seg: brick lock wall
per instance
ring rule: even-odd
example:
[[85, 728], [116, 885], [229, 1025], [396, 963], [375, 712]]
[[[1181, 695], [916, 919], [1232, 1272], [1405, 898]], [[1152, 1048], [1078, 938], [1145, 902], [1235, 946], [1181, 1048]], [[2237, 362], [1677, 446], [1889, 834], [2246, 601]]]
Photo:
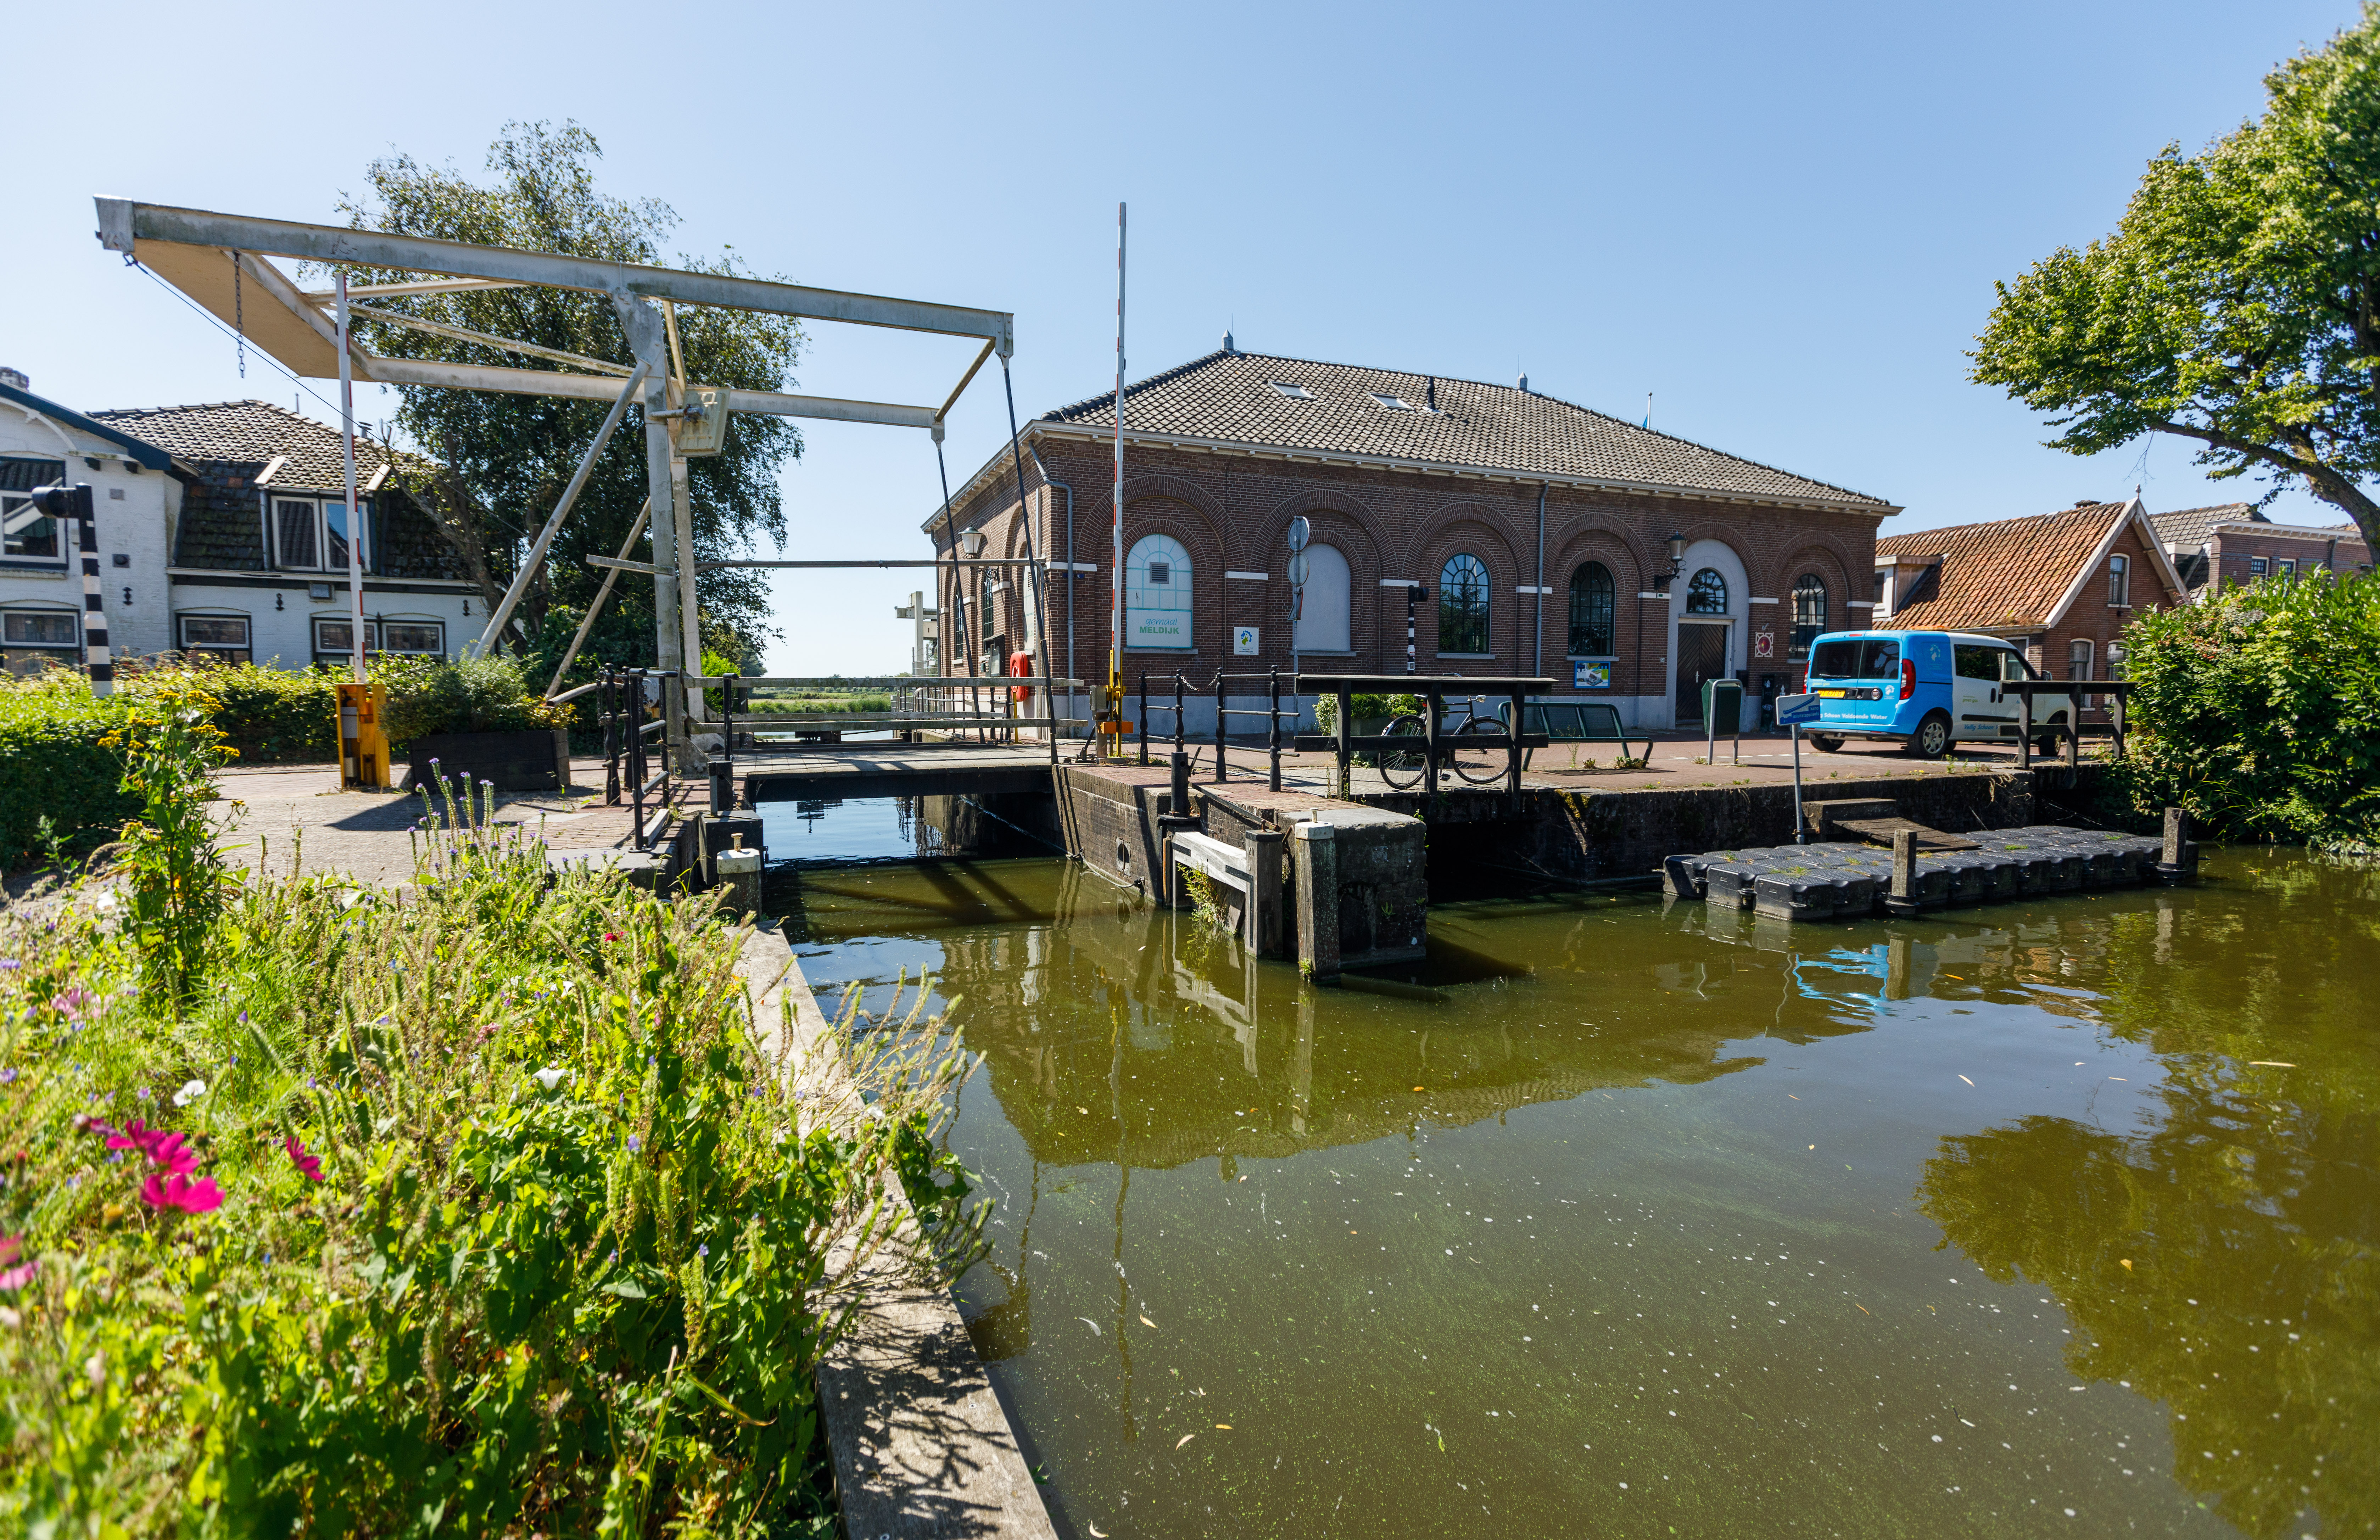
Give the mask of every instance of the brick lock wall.
[[[1416, 612], [1416, 664], [1421, 673], [1529, 673], [1537, 662], [1537, 597], [1514, 591], [1536, 581], [1537, 485], [1241, 455], [1127, 447], [1125, 549], [1151, 532], [1180, 540], [1193, 566], [1193, 650], [1127, 650], [1125, 675], [1259, 672], [1291, 663], [1285, 532], [1293, 516], [1307, 517], [1316, 541], [1339, 548], [1350, 565], [1350, 657], [1330, 657], [1330, 666], [1357, 673], [1402, 673], [1406, 596], [1383, 579], [1419, 579], [1430, 595]], [[1869, 612], [1848, 607], [1871, 588], [1876, 518], [1853, 514], [1552, 486], [1547, 492], [1542, 668], [1569, 695], [1568, 587], [1573, 570], [1593, 559], [1611, 571], [1615, 588], [1613, 687], [1585, 697], [1659, 696], [1666, 692], [1669, 601], [1638, 598], [1667, 567], [1670, 535], [1724, 542], [1742, 558], [1751, 593], [1736, 597], [1747, 639], [1770, 632], [1773, 656], [1745, 658], [1749, 673], [1799, 673], [1788, 661], [1793, 585], [1806, 572], [1826, 583], [1828, 629], [1864, 624]], [[1077, 672], [1087, 678], [1103, 674], [1109, 631], [1111, 452], [1094, 441], [1040, 438], [1038, 447], [1050, 477], [1074, 487], [1076, 558], [1099, 569], [1075, 576]], [[1438, 593], [1443, 564], [1459, 551], [1477, 557], [1488, 572], [1490, 658], [1438, 658]], [[981, 527], [990, 553], [1022, 554], [1026, 544], [1012, 478], [1002, 476], [954, 510], [954, 527]], [[1040, 555], [1064, 559], [1063, 497], [1046, 488], [1028, 458], [1026, 489]], [[1014, 588], [977, 612], [980, 578], [970, 575], [970, 628], [1021, 638], [1026, 633]], [[1065, 576], [1052, 576], [1050, 660], [1063, 667]], [[1257, 624], [1263, 651], [1254, 658], [1231, 654], [1232, 629]], [[1225, 578], [1226, 571], [1268, 573], [1264, 582]], [[1672, 585], [1680, 604], [1690, 573]], [[942, 612], [953, 615], [945, 579]]]

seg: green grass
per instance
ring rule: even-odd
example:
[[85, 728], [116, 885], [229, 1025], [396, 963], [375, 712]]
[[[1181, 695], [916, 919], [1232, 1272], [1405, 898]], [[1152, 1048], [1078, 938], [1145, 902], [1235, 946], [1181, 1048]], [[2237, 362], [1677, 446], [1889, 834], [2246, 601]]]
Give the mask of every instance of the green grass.
[[889, 712], [892, 709], [892, 697], [886, 693], [855, 693], [847, 694], [767, 697], [752, 699], [749, 709], [756, 713], [821, 715]]
[[80, 886], [0, 917], [0, 1534], [829, 1534], [814, 1368], [853, 1319], [842, 1286], [887, 1232], [884, 1182], [897, 1176], [948, 1263], [970, 1259], [983, 1216], [937, 1141], [961, 1050], [933, 1022], [902, 1059], [858, 1057], [863, 1116], [797, 1099], [782, 1022], [755, 1021], [735, 965], [743, 936], [696, 899], [663, 904], [607, 873], [548, 876], [539, 843], [459, 810], [422, 832], [417, 889], [403, 896], [301, 874], [233, 883], [205, 937], [186, 1008], [149, 981], [132, 909], [115, 889]]

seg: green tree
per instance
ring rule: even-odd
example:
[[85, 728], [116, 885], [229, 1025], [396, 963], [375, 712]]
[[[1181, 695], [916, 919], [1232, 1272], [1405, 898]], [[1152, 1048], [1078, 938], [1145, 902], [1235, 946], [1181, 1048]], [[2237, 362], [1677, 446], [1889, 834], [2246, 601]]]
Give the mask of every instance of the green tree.
[[[507, 123], [488, 152], [489, 183], [398, 153], [367, 167], [368, 196], [340, 201], [350, 224], [434, 237], [737, 275], [747, 272], [731, 249], [715, 259], [662, 255], [677, 215], [659, 200], [626, 200], [599, 191], [594, 175], [601, 146], [579, 124]], [[446, 467], [415, 477], [407, 488], [440, 520], [493, 600], [574, 472], [607, 408], [595, 403], [427, 387], [401, 387], [400, 427]], [[633, 408], [611, 442], [524, 600], [518, 631], [535, 651], [559, 653], [601, 580], [582, 557], [616, 554], [647, 493], [641, 411]], [[786, 528], [777, 478], [803, 446], [797, 429], [781, 418], [737, 415], [722, 454], [689, 463], [696, 554], [710, 560], [748, 554], [763, 536], [782, 549]], [[605, 361], [635, 361], [608, 297], [536, 286], [377, 299], [374, 306]], [[793, 319], [684, 307], [675, 313], [687, 378], [695, 383], [768, 391], [788, 390], [804, 335]], [[698, 578], [705, 643], [735, 656], [756, 656], [768, 635], [766, 582], [751, 571], [710, 571]], [[369, 320], [358, 329], [374, 351], [392, 357], [529, 369], [564, 367], [534, 357]], [[592, 661], [652, 662], [651, 583], [624, 576], [586, 650]], [[358, 283], [408, 281], [419, 274], [351, 273]]]
[[1973, 353], [1973, 380], [2000, 386], [2064, 430], [2050, 446], [2087, 455], [2160, 431], [2198, 442], [2197, 461], [2219, 479], [2252, 473], [2270, 481], [2271, 495], [2295, 483], [2349, 513], [2369, 541], [2380, 546], [2380, 503], [2365, 487], [2380, 471], [2380, 4], [2366, 0], [2361, 23], [2268, 75], [2266, 113], [2191, 157], [2170, 145], [2152, 161], [2115, 233], [2079, 250], [2063, 247], [2012, 284], [1998, 285], [1998, 300]]

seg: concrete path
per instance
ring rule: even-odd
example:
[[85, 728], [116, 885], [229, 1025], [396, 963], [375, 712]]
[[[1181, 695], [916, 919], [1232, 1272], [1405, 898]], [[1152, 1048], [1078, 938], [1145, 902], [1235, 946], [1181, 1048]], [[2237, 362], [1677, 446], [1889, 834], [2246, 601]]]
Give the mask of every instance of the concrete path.
[[[336, 765], [230, 768], [218, 773], [225, 822], [221, 843], [250, 870], [266, 861], [275, 872], [287, 872], [295, 856], [306, 870], [337, 869], [370, 884], [403, 885], [413, 876], [414, 841], [409, 832], [425, 809], [419, 794], [341, 791]], [[573, 761], [573, 787], [560, 792], [500, 794], [496, 821], [528, 826], [557, 849], [605, 848], [621, 843], [628, 835], [629, 809], [601, 804], [602, 761], [589, 758]], [[681, 804], [700, 789], [680, 783]]]

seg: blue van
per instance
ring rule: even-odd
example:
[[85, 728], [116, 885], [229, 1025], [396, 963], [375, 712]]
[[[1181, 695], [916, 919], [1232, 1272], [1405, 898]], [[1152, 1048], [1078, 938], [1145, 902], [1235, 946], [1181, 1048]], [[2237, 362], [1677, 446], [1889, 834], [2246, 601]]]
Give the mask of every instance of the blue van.
[[[1999, 688], [2005, 681], [2045, 678], [2010, 641], [1989, 636], [1936, 631], [1870, 630], [1823, 634], [1812, 643], [1805, 690], [1820, 698], [1821, 719], [1804, 729], [1814, 747], [1834, 753], [1850, 738], [1895, 740], [1912, 757], [1937, 760], [1957, 741], [2014, 742], [2020, 734], [2021, 700]], [[2032, 711], [2036, 727], [2069, 721], [2075, 711], [2071, 695], [2035, 696]], [[2044, 753], [2054, 752], [2055, 737], [2045, 735], [2035, 745]]]

